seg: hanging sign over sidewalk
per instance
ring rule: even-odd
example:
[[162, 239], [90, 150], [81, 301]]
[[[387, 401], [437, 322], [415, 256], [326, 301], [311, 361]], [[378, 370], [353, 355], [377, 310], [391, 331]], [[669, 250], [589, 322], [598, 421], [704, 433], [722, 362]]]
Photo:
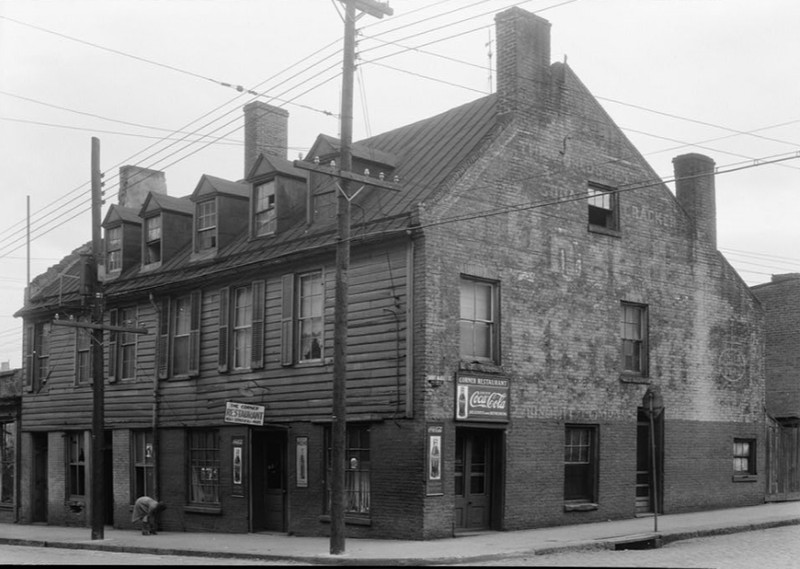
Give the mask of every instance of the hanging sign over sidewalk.
[[226, 407], [224, 421], [230, 423], [236, 423], [263, 426], [265, 409], [265, 406], [253, 405], [228, 401]]

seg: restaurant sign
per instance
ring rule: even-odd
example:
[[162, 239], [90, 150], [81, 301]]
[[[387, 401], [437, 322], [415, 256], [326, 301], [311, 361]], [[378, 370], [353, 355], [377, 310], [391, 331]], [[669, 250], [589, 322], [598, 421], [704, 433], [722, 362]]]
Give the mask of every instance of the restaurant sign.
[[264, 421], [265, 407], [263, 406], [240, 403], [228, 401], [226, 407], [224, 421], [230, 423], [236, 423], [263, 426]]
[[455, 420], [502, 422], [509, 421], [509, 382], [507, 378], [473, 374], [458, 374], [456, 383]]

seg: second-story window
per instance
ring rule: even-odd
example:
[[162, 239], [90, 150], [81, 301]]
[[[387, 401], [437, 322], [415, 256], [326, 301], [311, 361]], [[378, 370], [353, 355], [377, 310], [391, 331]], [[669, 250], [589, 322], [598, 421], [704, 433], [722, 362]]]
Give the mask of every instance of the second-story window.
[[322, 361], [324, 354], [324, 289], [322, 270], [308, 273], [283, 275], [282, 282], [281, 344], [281, 365], [292, 365], [296, 363], [317, 362]]
[[459, 323], [460, 337], [460, 356], [463, 360], [495, 363], [499, 363], [498, 353], [497, 324], [497, 284], [490, 282], [466, 277], [462, 277], [460, 283], [460, 319]]
[[268, 235], [275, 232], [277, 223], [275, 193], [275, 181], [273, 180], [256, 187], [255, 193], [254, 220], [254, 224], [256, 236]]
[[122, 227], [114, 227], [106, 230], [106, 271], [109, 272], [119, 271], [122, 267]]
[[158, 319], [157, 356], [158, 377], [163, 380], [171, 376], [187, 376], [191, 377], [199, 375], [200, 323], [202, 294], [200, 290], [195, 290], [188, 294], [171, 298], [163, 297], [160, 302]]
[[[108, 374], [109, 380], [124, 379], [134, 379], [136, 375], [136, 358], [137, 334], [133, 332], [111, 330], [109, 334], [109, 367]], [[109, 314], [110, 325], [115, 327], [134, 328], [138, 327], [138, 312], [136, 307], [118, 309], [112, 309]]]
[[91, 350], [90, 350], [92, 335], [91, 329], [75, 328], [75, 344], [76, 348], [75, 361], [75, 378], [76, 384], [81, 385], [89, 383], [91, 378]]
[[264, 364], [264, 317], [265, 281], [255, 281], [246, 286], [221, 289], [219, 295], [219, 327], [218, 366], [220, 372], [227, 372], [231, 368], [235, 370], [261, 368]]
[[49, 369], [49, 344], [51, 325], [45, 322], [38, 323], [29, 325], [26, 330], [26, 382], [28, 389], [37, 392], [43, 387], [47, 380]]
[[197, 218], [196, 223], [197, 231], [196, 236], [197, 250], [200, 251], [216, 248], [217, 244], [217, 213], [216, 202], [214, 198], [197, 204]]
[[161, 219], [161, 215], [145, 219], [145, 238], [146, 242], [145, 259], [145, 264], [156, 263], [161, 261], [161, 238], [162, 234]]
[[173, 343], [172, 355], [173, 375], [179, 375], [189, 374], [189, 343], [191, 328], [191, 300], [189, 296], [175, 298], [174, 305], [173, 316], [174, 320], [173, 329], [173, 335], [172, 339]]
[[621, 326], [622, 348], [622, 369], [623, 373], [645, 376], [648, 376], [648, 338], [647, 307], [644, 305], [622, 302]]

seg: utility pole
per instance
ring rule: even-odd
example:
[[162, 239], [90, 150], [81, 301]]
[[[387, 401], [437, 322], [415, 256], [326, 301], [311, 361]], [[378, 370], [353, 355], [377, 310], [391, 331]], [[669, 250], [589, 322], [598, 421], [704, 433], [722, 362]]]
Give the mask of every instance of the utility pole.
[[394, 14], [390, 6], [371, 0], [340, 0], [345, 6], [341, 116], [341, 149], [339, 169], [341, 184], [337, 202], [337, 221], [338, 235], [336, 251], [336, 283], [334, 329], [332, 448], [331, 519], [330, 553], [335, 555], [345, 552], [345, 512], [346, 418], [346, 370], [348, 319], [348, 274], [350, 259], [350, 199], [349, 180], [341, 175], [352, 170], [353, 82], [355, 63], [355, 22], [357, 9], [378, 18]]
[[[92, 437], [91, 518], [92, 528], [90, 537], [94, 540], [104, 540], [104, 493], [105, 489], [104, 478], [104, 383], [103, 332], [102, 328], [94, 328], [92, 332], [91, 352], [92, 357], [93, 404]], [[98, 137], [91, 137], [91, 205], [92, 227], [92, 251], [91, 270], [89, 282], [92, 299], [91, 323], [102, 325], [103, 317], [103, 298], [102, 287], [99, 281], [97, 271], [102, 252], [100, 231], [102, 198], [100, 163], [100, 145]]]

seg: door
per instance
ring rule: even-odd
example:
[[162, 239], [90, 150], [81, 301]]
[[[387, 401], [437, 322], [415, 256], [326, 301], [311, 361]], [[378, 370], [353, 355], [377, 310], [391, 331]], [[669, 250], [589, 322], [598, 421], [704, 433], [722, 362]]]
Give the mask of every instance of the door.
[[[636, 514], [642, 514], [653, 513], [655, 502], [659, 504], [658, 512], [662, 512], [663, 496], [663, 485], [661, 476], [663, 456], [662, 433], [662, 414], [654, 419], [654, 435], [651, 439], [651, 425], [648, 410], [640, 409], [638, 413], [637, 428], [636, 469], [635, 510]], [[654, 452], [655, 454], [655, 474], [654, 471]]]
[[104, 481], [103, 489], [104, 515], [104, 525], [109, 525], [113, 526], [114, 498], [113, 479], [113, 442], [112, 431], [106, 430], [104, 434], [103, 459]]
[[47, 476], [48, 448], [47, 433], [35, 433], [32, 435], [33, 457], [33, 463], [32, 468], [33, 472], [31, 521], [34, 523], [48, 523], [48, 518], [47, 513], [48, 495]]
[[285, 531], [286, 483], [286, 437], [283, 431], [254, 431], [252, 439], [252, 509], [253, 531]]
[[491, 526], [492, 490], [492, 460], [493, 450], [492, 439], [489, 434], [480, 431], [458, 429], [456, 436], [455, 461], [454, 470], [455, 514], [457, 530], [474, 530], [487, 529]]

